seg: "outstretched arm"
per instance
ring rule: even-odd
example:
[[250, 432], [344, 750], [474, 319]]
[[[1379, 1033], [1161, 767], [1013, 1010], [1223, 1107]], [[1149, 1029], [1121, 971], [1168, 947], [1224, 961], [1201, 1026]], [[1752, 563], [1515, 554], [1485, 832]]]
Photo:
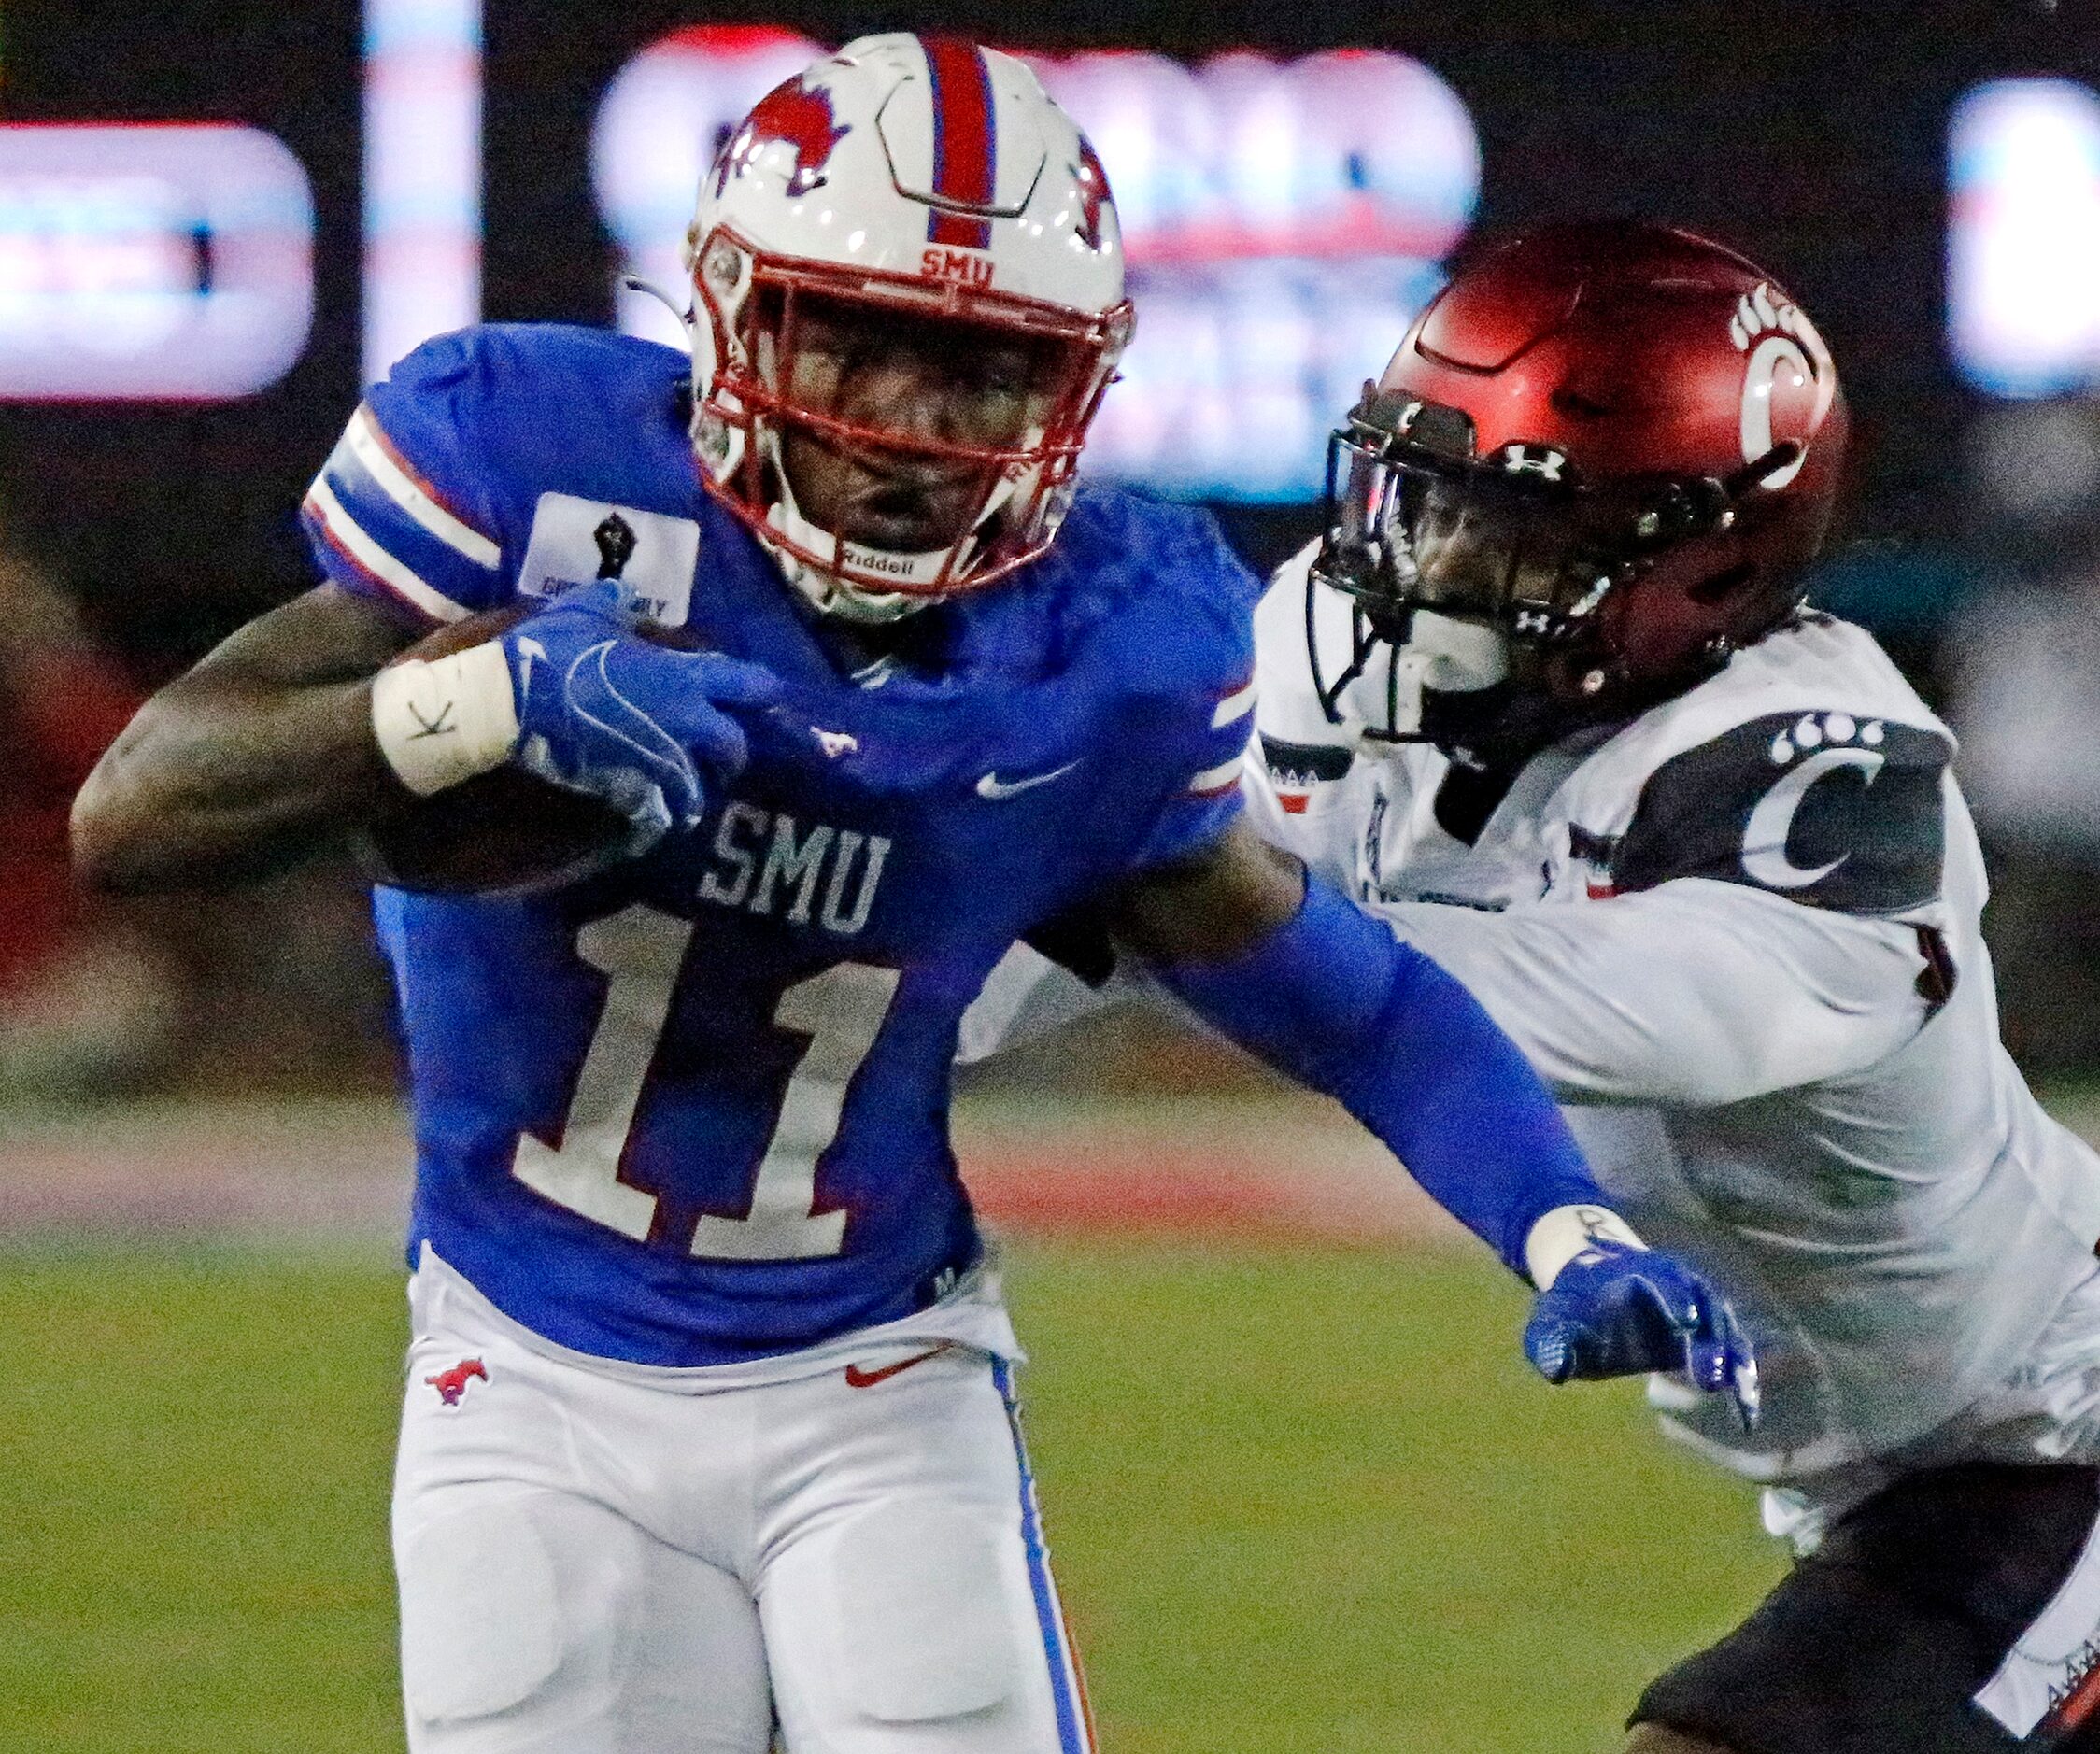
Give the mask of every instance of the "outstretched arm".
[[1608, 1207], [1551, 1097], [1516, 1048], [1456, 981], [1327, 886], [1307, 881], [1302, 866], [1237, 824], [1188, 857], [1142, 874], [1116, 897], [1111, 920], [1119, 939], [1173, 992], [1222, 1032], [1312, 1087], [1336, 1097], [1390, 1148], [1427, 1191], [1542, 1291], [1525, 1341], [1534, 1364], [1551, 1379], [1681, 1367], [1699, 1387], [1731, 1391], [1747, 1419], [1755, 1416], [1754, 1364], [1722, 1298], [1674, 1261], [1648, 1252]]
[[1120, 895], [1111, 924], [1119, 941], [1207, 1022], [1308, 1085], [1338, 1098], [1387, 1144], [1428, 1191], [1486, 1241], [1513, 1271], [1525, 1272], [1529, 1232], [1550, 1210], [1605, 1203], [1554, 1104], [1515, 1049], [1461, 987], [1426, 956], [1401, 944], [1327, 885], [1310, 882], [1300, 863], [1236, 825], [1195, 856], [1145, 873]]

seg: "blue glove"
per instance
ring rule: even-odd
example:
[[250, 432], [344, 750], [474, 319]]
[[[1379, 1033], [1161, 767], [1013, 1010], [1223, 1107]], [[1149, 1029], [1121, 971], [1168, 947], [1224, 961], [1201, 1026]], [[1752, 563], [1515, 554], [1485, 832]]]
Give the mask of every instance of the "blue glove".
[[1761, 1406], [1755, 1352], [1725, 1299], [1691, 1270], [1666, 1253], [1594, 1236], [1538, 1296], [1524, 1336], [1525, 1351], [1535, 1368], [1550, 1381], [1606, 1378], [1654, 1371], [1681, 1373], [1702, 1392], [1729, 1393], [1745, 1430], [1755, 1428]]
[[513, 761], [548, 783], [602, 799], [634, 825], [629, 853], [643, 852], [673, 827], [690, 827], [702, 816], [707, 785], [731, 779], [749, 757], [745, 733], [723, 707], [760, 707], [777, 699], [781, 686], [770, 672], [715, 652], [679, 650], [653, 644], [638, 635], [621, 587], [607, 581], [571, 590], [501, 637], [511, 670], [519, 737]]

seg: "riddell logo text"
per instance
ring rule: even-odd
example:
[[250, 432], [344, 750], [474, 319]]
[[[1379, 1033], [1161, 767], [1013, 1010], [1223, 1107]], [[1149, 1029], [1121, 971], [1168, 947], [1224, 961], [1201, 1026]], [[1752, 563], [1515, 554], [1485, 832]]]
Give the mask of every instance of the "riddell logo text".
[[844, 558], [846, 562], [861, 569], [891, 576], [909, 579], [917, 566], [916, 557], [893, 554], [848, 542], [844, 545]]
[[990, 288], [994, 279], [994, 264], [990, 259], [974, 251], [959, 248], [929, 248], [922, 252], [921, 274], [929, 277], [958, 281], [975, 289]]

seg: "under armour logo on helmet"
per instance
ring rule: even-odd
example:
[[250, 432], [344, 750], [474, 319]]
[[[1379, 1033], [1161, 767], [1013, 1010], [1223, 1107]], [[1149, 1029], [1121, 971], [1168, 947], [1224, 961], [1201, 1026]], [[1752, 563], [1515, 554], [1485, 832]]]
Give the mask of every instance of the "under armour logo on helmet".
[[1565, 454], [1550, 447], [1513, 443], [1503, 447], [1500, 460], [1503, 469], [1508, 473], [1536, 474], [1546, 480], [1557, 483], [1563, 480], [1567, 462]]

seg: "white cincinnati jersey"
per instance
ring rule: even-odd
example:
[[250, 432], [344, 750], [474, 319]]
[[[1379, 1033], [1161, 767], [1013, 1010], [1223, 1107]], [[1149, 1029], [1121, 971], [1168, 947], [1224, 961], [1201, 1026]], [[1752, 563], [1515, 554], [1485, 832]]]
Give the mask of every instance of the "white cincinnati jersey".
[[[1864, 630], [1810, 614], [1740, 654], [1707, 683], [1617, 728], [1577, 736], [1533, 757], [1469, 842], [1440, 822], [1436, 800], [1452, 764], [1433, 747], [1369, 739], [1365, 727], [1387, 724], [1389, 648], [1380, 648], [1330, 720], [1315, 689], [1306, 641], [1306, 552], [1282, 570], [1257, 614], [1257, 737], [1242, 781], [1254, 822], [1463, 981], [1556, 1091], [1606, 1189], [1644, 1238], [1697, 1264], [1728, 1292], [1762, 1348], [1767, 1407], [1760, 1430], [1745, 1436], [1724, 1403], [1657, 1378], [1651, 1393], [1672, 1434], [1767, 1486], [1767, 1523], [1809, 1545], [1827, 1514], [1905, 1470], [1967, 1456], [2100, 1457], [2100, 1158], [2039, 1109], [1999, 1041], [1992, 965], [1979, 930], [1986, 882], [1968, 811], [1947, 768], [1954, 741]], [[1103, 997], [1023, 946], [1009, 955], [964, 1022], [963, 1057], [977, 1058], [1098, 1007]], [[1347, 657], [1351, 619], [1346, 601], [1322, 588], [1313, 601], [1325, 654]]]
[[[1999, 1042], [1992, 966], [1979, 929], [1986, 882], [1969, 813], [1947, 768], [1954, 742], [1866, 632], [1810, 615], [1736, 656], [1719, 675], [1620, 728], [1574, 738], [1531, 759], [1469, 844], [1440, 824], [1436, 797], [1451, 765], [1434, 747], [1367, 741], [1363, 726], [1385, 723], [1383, 655], [1332, 723], [1319, 702], [1307, 653], [1303, 555], [1281, 572], [1257, 617], [1260, 747], [1245, 781], [1257, 827], [1369, 905], [1468, 985], [1555, 1089], [1606, 1186], [1642, 1235], [1708, 1268], [1731, 1294], [1765, 1351], [1767, 1418], [1746, 1437], [1724, 1407], [1659, 1379], [1653, 1395], [1677, 1433], [1748, 1476], [1800, 1488], [1768, 1507], [1851, 1499], [1889, 1469], [1977, 1452], [2100, 1455], [2100, 1157], [2042, 1112]], [[1328, 650], [1347, 651], [1347, 604], [1323, 587], [1314, 602]]]

